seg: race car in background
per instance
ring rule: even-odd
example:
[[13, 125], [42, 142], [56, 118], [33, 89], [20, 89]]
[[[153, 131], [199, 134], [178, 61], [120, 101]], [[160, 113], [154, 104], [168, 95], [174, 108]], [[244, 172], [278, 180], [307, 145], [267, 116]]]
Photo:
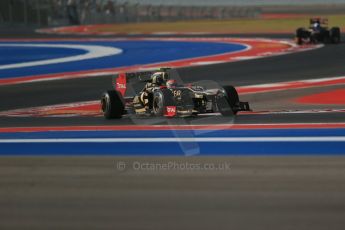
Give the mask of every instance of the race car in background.
[[122, 73], [113, 77], [113, 90], [106, 91], [101, 98], [101, 109], [103, 114], [106, 119], [117, 119], [126, 114], [133, 114], [139, 116], [156, 116], [177, 117], [194, 116], [199, 114], [212, 113], [219, 113], [225, 116], [234, 116], [240, 111], [250, 111], [249, 102], [240, 102], [238, 94], [236, 90], [233, 86], [214, 87], [208, 88], [204, 86], [193, 84], [189, 84], [185, 85], [178, 83], [178, 81], [172, 77], [172, 69], [168, 68], [162, 68], [157, 70], [140, 72], [126, 73]]
[[296, 43], [300, 45], [305, 44], [313, 44], [322, 43], [326, 44], [330, 43], [337, 44], [341, 41], [341, 32], [339, 27], [333, 27], [329, 29], [328, 26], [328, 19], [322, 18], [311, 18], [310, 20], [310, 24], [309, 28], [299, 28], [296, 30], [296, 34], [295, 39], [296, 39]]

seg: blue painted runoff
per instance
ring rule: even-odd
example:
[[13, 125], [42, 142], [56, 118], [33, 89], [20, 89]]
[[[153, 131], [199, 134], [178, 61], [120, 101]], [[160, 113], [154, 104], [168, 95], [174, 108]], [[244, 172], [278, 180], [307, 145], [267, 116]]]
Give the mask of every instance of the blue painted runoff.
[[85, 60], [62, 63], [43, 65], [31, 67], [26, 67], [6, 69], [0, 69], [0, 78], [13, 78], [27, 76], [32, 76], [57, 73], [72, 72], [112, 68], [148, 64], [186, 59], [226, 53], [230, 52], [234, 52], [246, 49], [246, 46], [238, 44], [206, 42], [164, 41], [132, 41], [125, 40], [121, 41], [92, 41], [44, 42], [23, 42], [19, 43], [7, 42], [0, 42], [0, 67], [2, 65], [20, 63], [79, 55], [86, 51], [82, 50], [61, 48], [47, 48], [11, 47], [1, 46], [3, 44], [47, 44], [92, 45], [117, 48], [123, 51], [121, 54]]

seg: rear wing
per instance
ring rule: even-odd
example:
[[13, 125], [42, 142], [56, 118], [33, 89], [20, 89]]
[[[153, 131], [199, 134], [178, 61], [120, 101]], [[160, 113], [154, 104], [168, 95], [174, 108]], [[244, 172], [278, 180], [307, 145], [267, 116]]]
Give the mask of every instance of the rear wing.
[[[112, 81], [113, 86], [115, 90], [117, 90], [124, 96], [127, 94], [135, 94], [141, 90], [144, 86], [145, 84], [151, 80], [151, 76], [156, 72], [167, 72], [171, 69], [169, 68], [161, 68], [157, 69], [145, 71], [137, 72], [120, 73], [113, 76]], [[130, 92], [127, 91], [132, 91]]]
[[319, 23], [321, 25], [328, 25], [328, 19], [326, 18], [310, 18], [310, 25], [317, 23]]

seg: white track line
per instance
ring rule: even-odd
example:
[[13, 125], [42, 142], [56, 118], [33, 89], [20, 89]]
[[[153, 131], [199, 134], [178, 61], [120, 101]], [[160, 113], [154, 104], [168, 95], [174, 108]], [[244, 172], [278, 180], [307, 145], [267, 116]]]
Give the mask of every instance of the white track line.
[[88, 45], [83, 45], [61, 44], [0, 44], [0, 47], [21, 47], [44, 48], [58, 48], [77, 49], [86, 51], [86, 54], [76, 55], [67, 57], [50, 59], [46, 60], [34, 61], [29, 62], [12, 64], [4, 65], [0, 65], [0, 70], [27, 67], [37, 66], [44, 65], [61, 63], [91, 59], [121, 54], [122, 50], [117, 48], [111, 47], [102, 46]]
[[0, 143], [136, 143], [169, 142], [232, 142], [345, 142], [345, 136], [323, 136], [319, 137], [232, 137], [196, 138], [174, 138], [176, 137], [170, 138], [63, 138], [41, 139], [4, 139], [0, 140]]

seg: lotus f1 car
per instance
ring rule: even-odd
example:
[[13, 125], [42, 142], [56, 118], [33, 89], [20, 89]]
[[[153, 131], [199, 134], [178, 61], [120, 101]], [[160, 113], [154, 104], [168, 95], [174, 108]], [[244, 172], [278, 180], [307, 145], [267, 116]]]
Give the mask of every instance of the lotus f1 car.
[[171, 68], [162, 68], [156, 71], [152, 71], [129, 73], [121, 73], [113, 78], [113, 83], [114, 89], [103, 93], [101, 100], [101, 109], [103, 114], [106, 119], [113, 119], [120, 118], [126, 114], [131, 114], [147, 116], [156, 116], [177, 117], [194, 116], [199, 114], [212, 113], [219, 113], [225, 116], [231, 116], [235, 115], [240, 111], [250, 111], [249, 102], [240, 102], [238, 94], [236, 90], [233, 86], [225, 86], [217, 88], [207, 88], [199, 85], [187, 84], [189, 85], [178, 84], [176, 80], [170, 77]]
[[328, 25], [328, 21], [327, 19], [317, 18], [311, 18], [310, 21], [310, 25], [308, 29], [304, 28], [298, 28], [296, 31], [296, 43], [300, 45], [304, 44], [329, 43], [338, 44], [341, 40], [341, 32], [339, 27], [333, 27], [329, 29], [327, 25]]

